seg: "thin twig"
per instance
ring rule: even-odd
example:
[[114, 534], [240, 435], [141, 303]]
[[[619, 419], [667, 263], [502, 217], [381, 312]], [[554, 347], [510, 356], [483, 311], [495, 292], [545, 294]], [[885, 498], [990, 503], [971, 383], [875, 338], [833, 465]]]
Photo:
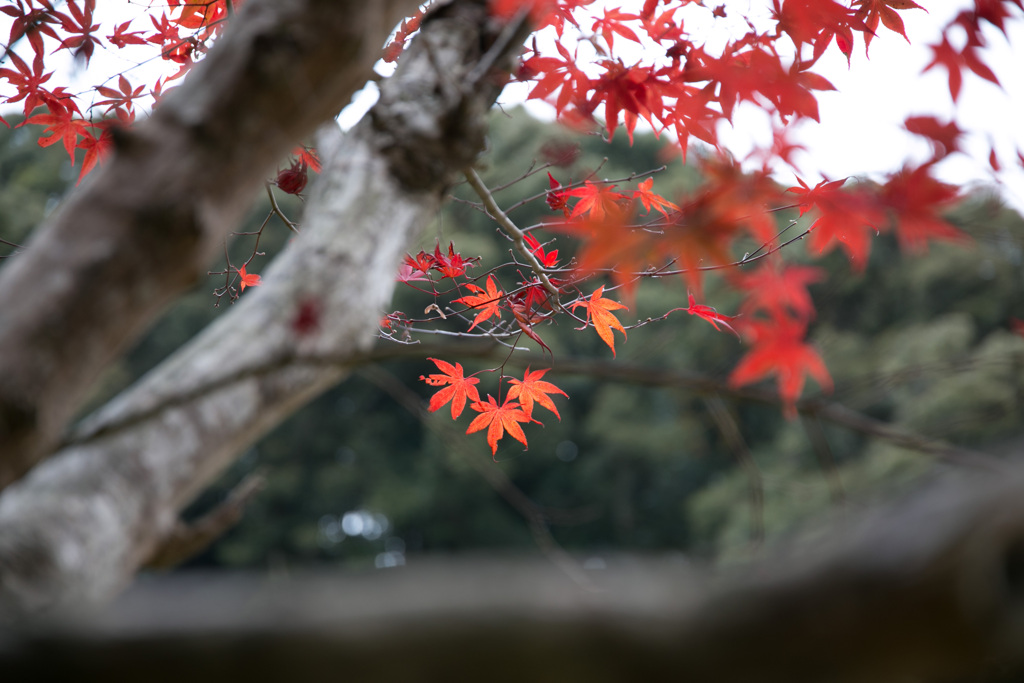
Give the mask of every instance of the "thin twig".
[[763, 543], [765, 535], [764, 518], [764, 493], [761, 473], [752, 457], [735, 420], [717, 393], [704, 397], [704, 403], [723, 438], [747, 476], [751, 506], [750, 524], [751, 546], [755, 550]]
[[[657, 168], [618, 178], [593, 181], [593, 177], [607, 161], [605, 157], [600, 165], [585, 178], [579, 181], [560, 185], [556, 190], [545, 190], [539, 193], [523, 198], [508, 208], [510, 212], [540, 198], [546, 197], [550, 191], [563, 192], [585, 186], [588, 181], [604, 185], [612, 185], [624, 182], [629, 182], [665, 171], [667, 167], [663, 165]], [[523, 231], [527, 232], [533, 228], [544, 227], [541, 223]]]
[[840, 505], [845, 505], [845, 494], [840, 475], [833, 456], [832, 451], [820, 422], [820, 418], [816, 415], [804, 414], [802, 418], [802, 422], [827, 483], [832, 501]]

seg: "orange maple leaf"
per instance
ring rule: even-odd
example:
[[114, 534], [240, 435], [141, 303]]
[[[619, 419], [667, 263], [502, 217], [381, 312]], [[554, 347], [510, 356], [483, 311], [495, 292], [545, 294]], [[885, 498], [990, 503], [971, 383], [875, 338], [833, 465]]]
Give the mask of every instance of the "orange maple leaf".
[[245, 288], [249, 286], [258, 286], [262, 284], [260, 275], [247, 273], [245, 264], [241, 268], [237, 269], [238, 274], [240, 277], [240, 289], [244, 292]]
[[479, 395], [475, 386], [480, 380], [474, 377], [464, 377], [464, 370], [460, 363], [451, 364], [435, 358], [427, 358], [438, 366], [443, 374], [432, 374], [428, 376], [419, 376], [421, 380], [432, 386], [442, 386], [449, 385], [435, 393], [429, 402], [428, 409], [433, 413], [451, 401], [451, 414], [453, 419], [459, 418], [464, 409], [468, 398], [475, 402], [479, 402]]
[[531, 372], [529, 366], [525, 372], [523, 380], [511, 379], [509, 383], [513, 385], [509, 390], [507, 399], [519, 399], [523, 411], [527, 416], [532, 418], [532, 412], [535, 402], [554, 413], [560, 421], [560, 414], [548, 394], [559, 393], [568, 398], [567, 394], [555, 385], [541, 379], [549, 369], [545, 369]]
[[588, 315], [588, 322], [593, 325], [599, 336], [609, 347], [615, 356], [614, 339], [612, 329], [620, 330], [626, 337], [626, 331], [620, 322], [610, 311], [629, 308], [625, 305], [610, 299], [602, 298], [604, 286], [602, 284], [591, 296], [589, 300], [574, 301], [571, 307], [574, 311], [578, 306], [586, 307]]
[[593, 221], [602, 221], [608, 214], [617, 215], [622, 213], [621, 201], [627, 199], [626, 195], [613, 191], [615, 185], [601, 185], [595, 184], [588, 180], [583, 187], [577, 188], [563, 192], [566, 196], [577, 197], [578, 201], [573, 208], [570, 217], [575, 218], [586, 213]]
[[570, 235], [583, 242], [576, 256], [576, 272], [585, 275], [611, 268], [610, 275], [614, 283], [625, 291], [630, 299], [637, 283], [636, 274], [647, 270], [654, 256], [652, 252], [656, 245], [650, 233], [636, 224], [632, 216], [620, 212], [597, 220], [587, 217], [549, 226], [551, 230]]
[[492, 317], [501, 317], [499, 306], [504, 294], [497, 286], [496, 281], [492, 275], [488, 275], [486, 291], [482, 288], [472, 283], [467, 283], [466, 287], [477, 293], [462, 297], [452, 302], [466, 304], [470, 308], [477, 308], [481, 309], [468, 329], [471, 330], [478, 324]]
[[488, 427], [487, 442], [492, 448], [492, 455], [496, 455], [497, 444], [506, 432], [528, 448], [527, 438], [519, 424], [533, 421], [521, 408], [519, 403], [510, 400], [508, 396], [502, 405], [498, 406], [494, 398], [488, 394], [487, 402], [477, 401], [472, 404], [471, 408], [481, 413], [470, 424], [466, 433], [471, 434]]
[[649, 214], [653, 208], [667, 217], [668, 215], [667, 209], [671, 209], [675, 211], [680, 211], [679, 207], [673, 203], [668, 201], [651, 191], [653, 184], [653, 178], [649, 178], [638, 185], [638, 190], [634, 192], [633, 199], [640, 199], [645, 209]]

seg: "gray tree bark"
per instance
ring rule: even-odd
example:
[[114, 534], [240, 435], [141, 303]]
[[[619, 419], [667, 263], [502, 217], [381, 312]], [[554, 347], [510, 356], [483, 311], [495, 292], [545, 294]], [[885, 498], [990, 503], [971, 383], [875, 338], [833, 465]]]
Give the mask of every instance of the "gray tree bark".
[[102, 371], [184, 290], [198, 281], [272, 169], [294, 145], [339, 111], [370, 76], [384, 39], [399, 19], [415, 10], [416, 0], [257, 0], [246, 4], [229, 31], [179, 88], [171, 92], [149, 120], [116, 135], [114, 156], [35, 233], [24, 253], [0, 270], [0, 489], [19, 477], [55, 447], [84, 396]]
[[[483, 0], [444, 3], [430, 15], [393, 76], [382, 83], [379, 104], [348, 135], [326, 135], [323, 145], [324, 169], [308, 199], [302, 233], [271, 263], [262, 285], [146, 377], [81, 424], [54, 455], [0, 495], [0, 612], [31, 612], [78, 602], [102, 602], [120, 590], [173, 527], [180, 510], [248, 445], [303, 404], [345, 376], [344, 362], [367, 350], [377, 335], [377, 323], [392, 294], [397, 263], [411, 238], [433, 219], [456, 173], [473, 162], [483, 146], [486, 116], [508, 73], [493, 67], [518, 37], [490, 21]], [[212, 151], [182, 132], [174, 139], [183, 148], [153, 158], [158, 178], [170, 168], [175, 180], [189, 164], [216, 166], [196, 172], [205, 178], [219, 177], [216, 168], [241, 177], [217, 203], [206, 185], [194, 202], [185, 202], [193, 184], [174, 180], [172, 192], [159, 188], [136, 153], [125, 154], [144, 188], [131, 187], [120, 159], [17, 259], [0, 283], [0, 291], [12, 298], [35, 280], [54, 281], [56, 307], [85, 307], [66, 321], [46, 311], [34, 317], [28, 303], [4, 315], [0, 374], [9, 406], [30, 406], [19, 415], [48, 415], [43, 421], [7, 419], [3, 461], [19, 467], [55, 439], [88, 382], [122, 345], [125, 327], [134, 332], [165, 303], [165, 277], [180, 285], [190, 280], [228, 229], [245, 193], [300, 134], [294, 126], [272, 134], [271, 152], [225, 151], [219, 135], [210, 135]], [[270, 22], [259, 10], [236, 19], [250, 45], [269, 49], [260, 35], [275, 34], [285, 43], [308, 41], [326, 45], [364, 28], [341, 10], [313, 1], [290, 3], [294, 14]], [[240, 127], [242, 142], [254, 146], [260, 127], [275, 129], [278, 117], [201, 105], [208, 97], [200, 83], [166, 107], [152, 129], [182, 109], [189, 115], [185, 131]], [[322, 73], [327, 102], [311, 91], [317, 116], [304, 115], [308, 125], [337, 110], [343, 87], [326, 76], [363, 59], [360, 51], [324, 49], [295, 49], [293, 74]], [[215, 59], [238, 43], [226, 39], [193, 81], [212, 75], [218, 91], [236, 89], [246, 107], [278, 109], [289, 88], [240, 94], [261, 86], [250, 78], [252, 67], [235, 69], [238, 82], [224, 83]], [[84, 246], [81, 235], [62, 243], [73, 213], [87, 211], [86, 231], [98, 232], [100, 221], [113, 221], [110, 231], [95, 237], [108, 247]], [[183, 201], [201, 221], [188, 224], [185, 252], [175, 247]], [[151, 270], [139, 240], [176, 257]], [[315, 330], [293, 324], [301, 310], [316, 312]], [[27, 357], [36, 360], [6, 376], [6, 368]], [[69, 262], [53, 277], [55, 251]], [[136, 203], [126, 210], [115, 187]], [[337, 3], [345, 6], [376, 7], [376, 3]], [[72, 347], [85, 349], [73, 363]], [[238, 120], [232, 125], [218, 119], [229, 115]], [[290, 72], [276, 64], [278, 79]], [[145, 131], [127, 137], [148, 139]]]

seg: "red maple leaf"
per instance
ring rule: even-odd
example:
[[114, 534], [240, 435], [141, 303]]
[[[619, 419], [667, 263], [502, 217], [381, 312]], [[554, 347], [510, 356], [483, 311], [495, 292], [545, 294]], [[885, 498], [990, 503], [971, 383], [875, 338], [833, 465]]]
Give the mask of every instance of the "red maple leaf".
[[823, 281], [825, 272], [819, 268], [773, 262], [763, 266], [752, 273], [745, 274], [738, 279], [738, 284], [747, 294], [741, 309], [742, 314], [751, 314], [758, 310], [766, 312], [773, 317], [795, 316], [797, 319], [808, 320], [815, 316], [815, 308], [807, 288], [808, 284]]
[[108, 122], [104, 121], [99, 124], [93, 124], [93, 128], [97, 128], [101, 131], [98, 137], [92, 132], [86, 131], [82, 140], [77, 143], [77, 147], [86, 151], [79, 176], [76, 184], [80, 183], [83, 178], [101, 161], [108, 155], [113, 147], [113, 137]]
[[579, 305], [587, 308], [588, 321], [595, 329], [599, 336], [609, 347], [615, 356], [613, 329], [620, 330], [626, 337], [626, 331], [620, 322], [611, 311], [622, 309], [629, 309], [624, 304], [602, 297], [604, 287], [602, 284], [591, 296], [588, 300], [580, 300], [573, 302], [571, 307], [574, 311]]
[[108, 112], [113, 109], [122, 108], [129, 110], [133, 110], [133, 100], [141, 95], [146, 85], [140, 85], [133, 89], [128, 81], [122, 73], [118, 80], [118, 90], [104, 86], [97, 86], [96, 91], [108, 99], [98, 101], [93, 103], [91, 107], [98, 107], [104, 105], [109, 105], [106, 111]]
[[532, 417], [532, 412], [535, 402], [554, 413], [560, 421], [560, 416], [556, 407], [548, 394], [559, 393], [568, 398], [567, 394], [555, 385], [541, 379], [549, 369], [533, 371], [528, 367], [525, 372], [523, 380], [511, 379], [509, 383], [513, 385], [509, 390], [507, 400], [518, 399], [524, 412], [528, 417]]
[[555, 179], [549, 171], [548, 173], [550, 188], [546, 195], [546, 203], [552, 211], [563, 210], [565, 217], [569, 216], [570, 210], [567, 204], [568, 197], [565, 191], [555, 191], [562, 186], [560, 182]]
[[64, 106], [58, 102], [48, 104], [50, 114], [38, 114], [27, 119], [23, 124], [34, 124], [46, 126], [43, 137], [39, 137], [38, 144], [43, 147], [47, 147], [61, 140], [74, 165], [74, 151], [78, 143], [79, 136], [87, 136], [91, 124], [84, 119], [75, 117], [76, 111], [70, 106]]
[[453, 243], [449, 244], [447, 257], [441, 252], [439, 242], [435, 247], [432, 267], [441, 273], [444, 278], [455, 278], [464, 275], [467, 267], [471, 267], [477, 259], [475, 258], [464, 259], [460, 254], [454, 252]]
[[840, 190], [846, 179], [835, 181], [824, 180], [811, 189], [799, 178], [800, 187], [790, 187], [788, 191], [802, 196], [801, 205], [801, 215], [811, 207], [818, 209], [819, 216], [809, 228], [808, 250], [820, 253], [828, 252], [838, 244], [842, 244], [855, 270], [862, 271], [866, 266], [871, 244], [870, 240], [885, 223], [886, 217], [883, 204], [876, 195], [863, 188], [856, 188], [850, 191]]
[[904, 126], [909, 132], [928, 138], [932, 143], [935, 150], [935, 158], [941, 158], [959, 150], [959, 138], [963, 135], [963, 131], [952, 121], [941, 123], [933, 116], [913, 116], [905, 119]]
[[322, 172], [322, 164], [316, 149], [301, 144], [292, 150], [292, 155], [298, 158], [298, 160], [306, 163], [309, 169], [316, 173]]
[[[25, 3], [20, 0], [15, 0], [17, 7], [10, 3], [5, 7], [0, 8], [0, 12], [6, 14], [14, 19], [7, 43], [8, 50], [19, 40], [27, 34], [36, 54], [42, 57], [42, 38], [40, 34], [44, 34], [58, 41], [58, 35], [50, 24], [58, 22], [54, 8], [49, 0], [29, 1]], [[40, 6], [33, 8], [34, 3]]]
[[451, 415], [453, 419], [458, 418], [464, 410], [468, 398], [475, 402], [479, 401], [479, 395], [475, 385], [479, 383], [479, 379], [475, 377], [464, 377], [464, 370], [460, 363], [451, 364], [435, 358], [428, 358], [440, 369], [443, 374], [431, 374], [427, 376], [420, 376], [420, 380], [431, 386], [441, 386], [445, 387], [434, 394], [429, 403], [428, 408], [431, 412], [435, 412], [451, 400]]
[[541, 265], [547, 268], [555, 268], [558, 258], [558, 250], [554, 250], [550, 252], [546, 252], [543, 247], [536, 238], [532, 234], [527, 233], [524, 238], [531, 251]]
[[[224, 20], [227, 16], [228, 12], [225, 0], [184, 0], [180, 15], [174, 22], [181, 26], [193, 30], [203, 28]], [[179, 3], [171, 2], [172, 6]]]
[[415, 257], [408, 254], [406, 255], [403, 263], [409, 266], [412, 270], [421, 272], [425, 274], [434, 266], [434, 259], [433, 255], [421, 250]]
[[701, 164], [707, 179], [698, 195], [669, 216], [663, 238], [657, 242], [665, 257], [677, 260], [688, 287], [698, 297], [702, 296], [702, 270], [726, 265], [734, 261], [729, 250], [743, 225], [758, 242], [769, 244], [775, 237], [777, 227], [769, 208], [780, 203], [780, 190], [766, 173], [745, 174], [739, 165], [732, 160], [708, 159]]
[[867, 30], [861, 20], [857, 18], [851, 10], [833, 0], [787, 0], [782, 4], [777, 0], [773, 0], [773, 16], [778, 23], [778, 30], [789, 35], [798, 50], [805, 43], [813, 45], [813, 55], [810, 63], [817, 61], [834, 38], [843, 54], [849, 59], [853, 45], [852, 27], [861, 30]]
[[999, 86], [999, 80], [989, 66], [984, 63], [978, 53], [978, 46], [969, 43], [960, 51], [953, 47], [945, 33], [940, 44], [930, 46], [933, 53], [933, 59], [921, 72], [925, 72], [937, 66], [942, 66], [948, 70], [948, 87], [954, 103], [958, 98], [962, 83], [962, 70], [965, 66], [979, 76]]
[[638, 15], [624, 13], [620, 10], [605, 8], [603, 17], [595, 18], [590, 31], [595, 34], [600, 33], [608, 44], [609, 49], [613, 50], [614, 35], [618, 34], [627, 39], [637, 43], [641, 42], [634, 31], [622, 23], [639, 19]]
[[913, 9], [925, 9], [911, 0], [855, 0], [853, 6], [857, 11], [857, 17], [863, 20], [867, 28], [864, 34], [866, 47], [870, 44], [872, 37], [876, 34], [879, 21], [889, 29], [901, 35], [910, 43], [906, 35], [902, 19], [896, 10]]
[[802, 391], [807, 374], [813, 377], [825, 391], [832, 391], [832, 381], [823, 361], [815, 349], [803, 341], [807, 324], [787, 318], [770, 320], [751, 320], [744, 324], [744, 331], [751, 339], [754, 346], [738, 363], [729, 377], [729, 383], [735, 387], [756, 382], [771, 375], [776, 377], [780, 397], [783, 401], [785, 415], [791, 419], [796, 416], [795, 403]]
[[561, 115], [568, 105], [574, 102], [584, 102], [586, 93], [591, 89], [591, 81], [584, 71], [576, 65], [577, 57], [569, 52], [560, 42], [556, 42], [555, 46], [561, 57], [540, 56], [535, 54], [522, 62], [517, 77], [521, 80], [536, 80], [537, 84], [528, 95], [528, 99], [547, 99], [558, 91], [553, 103], [557, 114]]
[[411, 257], [407, 256], [405, 261], [400, 265], [397, 277], [397, 281], [408, 283], [414, 281], [429, 281], [425, 270], [421, 270], [410, 264], [409, 258]]
[[0, 68], [0, 78], [6, 79], [16, 90], [15, 95], [4, 99], [5, 104], [11, 104], [25, 99], [23, 111], [27, 116], [46, 99], [46, 91], [40, 86], [51, 78], [53, 72], [44, 73], [44, 60], [41, 54], [36, 53], [31, 67], [14, 52], [8, 49], [5, 56], [14, 64], [16, 71], [9, 68]]
[[299, 195], [305, 187], [308, 180], [307, 163], [302, 160], [296, 160], [289, 168], [279, 172], [275, 180], [275, 184], [283, 191], [289, 194]]
[[492, 448], [492, 455], [496, 455], [497, 444], [507, 431], [509, 435], [522, 443], [524, 447], [528, 447], [527, 439], [519, 423], [527, 423], [533, 421], [520, 407], [519, 403], [512, 401], [507, 396], [504, 403], [499, 407], [493, 396], [487, 395], [487, 402], [476, 401], [471, 405], [472, 409], [481, 413], [470, 424], [466, 433], [470, 434], [488, 428], [487, 441]]
[[461, 303], [472, 309], [479, 307], [480, 311], [476, 316], [472, 324], [469, 328], [470, 332], [476, 325], [492, 317], [501, 317], [499, 306], [505, 294], [497, 286], [497, 282], [493, 275], [488, 275], [486, 290], [472, 283], [466, 283], [467, 288], [476, 293], [472, 295], [468, 295], [454, 300], [453, 303]]
[[624, 123], [631, 142], [638, 118], [643, 117], [653, 126], [652, 115], [660, 111], [661, 105], [661, 98], [657, 91], [661, 84], [652, 78], [652, 68], [638, 65], [627, 67], [619, 61], [606, 60], [601, 64], [606, 71], [592, 85], [593, 94], [581, 108], [587, 114], [594, 112], [603, 101], [604, 107], [605, 127], [611, 140], [619, 122], [619, 114], [624, 112]]
[[236, 270], [240, 278], [240, 289], [243, 293], [246, 287], [252, 287], [262, 285], [261, 276], [257, 274], [251, 274], [246, 272], [246, 266], [244, 265], [240, 268]]
[[716, 330], [721, 331], [720, 324], [739, 337], [739, 333], [731, 326], [729, 321], [735, 320], [735, 316], [726, 316], [718, 313], [713, 307], [697, 304], [693, 293], [688, 293], [688, 308], [681, 309], [692, 315], [700, 317], [708, 321]]
[[535, 341], [544, 349], [549, 353], [552, 353], [550, 348], [533, 328], [534, 324], [544, 319], [543, 316], [531, 312], [524, 303], [513, 301], [510, 307], [517, 324], [521, 328], [522, 332]]
[[957, 187], [935, 180], [931, 175], [932, 161], [916, 168], [905, 167], [890, 178], [883, 188], [881, 199], [895, 216], [897, 238], [904, 249], [913, 252], [924, 252], [929, 239], [952, 241], [967, 241], [968, 237], [944, 219], [940, 212], [960, 197]]
[[62, 26], [62, 30], [70, 35], [62, 41], [55, 51], [66, 49], [74, 49], [76, 57], [84, 57], [87, 66], [98, 41], [93, 32], [98, 30], [101, 25], [92, 23], [95, 6], [95, 0], [83, 0], [83, 8], [79, 8], [75, 0], [67, 0], [66, 4], [71, 16], [60, 12], [54, 12], [54, 16], [60, 19]]
[[631, 213], [618, 208], [613, 214], [606, 214], [601, 221], [588, 216], [546, 226], [551, 230], [571, 235], [582, 243], [576, 257], [575, 272], [580, 275], [586, 275], [611, 268], [611, 276], [615, 284], [624, 288], [627, 296], [631, 296], [637, 284], [637, 273], [646, 270], [652, 262], [652, 251], [656, 241], [652, 239], [652, 234], [636, 223]]
[[107, 36], [107, 40], [112, 44], [119, 48], [123, 48], [127, 45], [145, 45], [146, 41], [142, 36], [142, 31], [126, 32], [133, 20], [129, 20], [120, 24], [115, 27], [113, 34]]

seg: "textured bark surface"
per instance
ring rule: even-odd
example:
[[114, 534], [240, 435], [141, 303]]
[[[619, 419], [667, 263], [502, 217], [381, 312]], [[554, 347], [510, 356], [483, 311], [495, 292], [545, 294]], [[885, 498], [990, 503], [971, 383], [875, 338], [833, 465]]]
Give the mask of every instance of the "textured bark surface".
[[830, 528], [812, 553], [794, 551], [712, 580], [680, 559], [657, 562], [626, 557], [608, 558], [606, 568], [587, 572], [597, 590], [586, 590], [546, 563], [410, 560], [410, 567], [364, 575], [323, 575], [273, 579], [223, 576], [142, 581], [109, 610], [97, 615], [71, 615], [0, 630], [0, 677], [8, 681], [41, 678], [105, 681], [251, 680], [270, 681], [440, 681], [461, 680], [565, 682], [677, 680], [728, 683], [980, 681], [1024, 666], [1024, 470], [1002, 478], [985, 475], [941, 483], [904, 504], [885, 507], [859, 523]]
[[337, 112], [368, 79], [388, 32], [401, 17], [416, 10], [415, 0], [253, 0], [245, 4], [231, 28], [179, 89], [171, 92], [150, 119], [117, 135], [113, 157], [33, 236], [24, 253], [0, 270], [0, 488], [12, 482], [54, 447], [90, 386], [100, 374], [173, 300], [200, 277], [273, 168], [294, 145]]
[[[344, 360], [366, 351], [374, 341], [381, 312], [391, 299], [396, 266], [410, 239], [433, 219], [456, 173], [474, 160], [482, 147], [487, 113], [501, 85], [467, 80], [492, 41], [484, 2], [446, 4], [427, 21], [393, 76], [381, 84], [381, 100], [368, 117], [345, 136], [321, 145], [325, 168], [308, 199], [303, 231], [265, 271], [263, 283], [190, 343], [79, 426], [61, 450], [0, 496], [0, 613], [30, 612], [70, 603], [104, 601], [121, 589], [166, 535], [172, 532], [179, 510], [246, 447], [289, 414], [344, 376]], [[293, 324], [303, 309], [315, 311], [318, 323], [313, 331]], [[303, 361], [303, 356], [336, 359], [334, 366]]]

